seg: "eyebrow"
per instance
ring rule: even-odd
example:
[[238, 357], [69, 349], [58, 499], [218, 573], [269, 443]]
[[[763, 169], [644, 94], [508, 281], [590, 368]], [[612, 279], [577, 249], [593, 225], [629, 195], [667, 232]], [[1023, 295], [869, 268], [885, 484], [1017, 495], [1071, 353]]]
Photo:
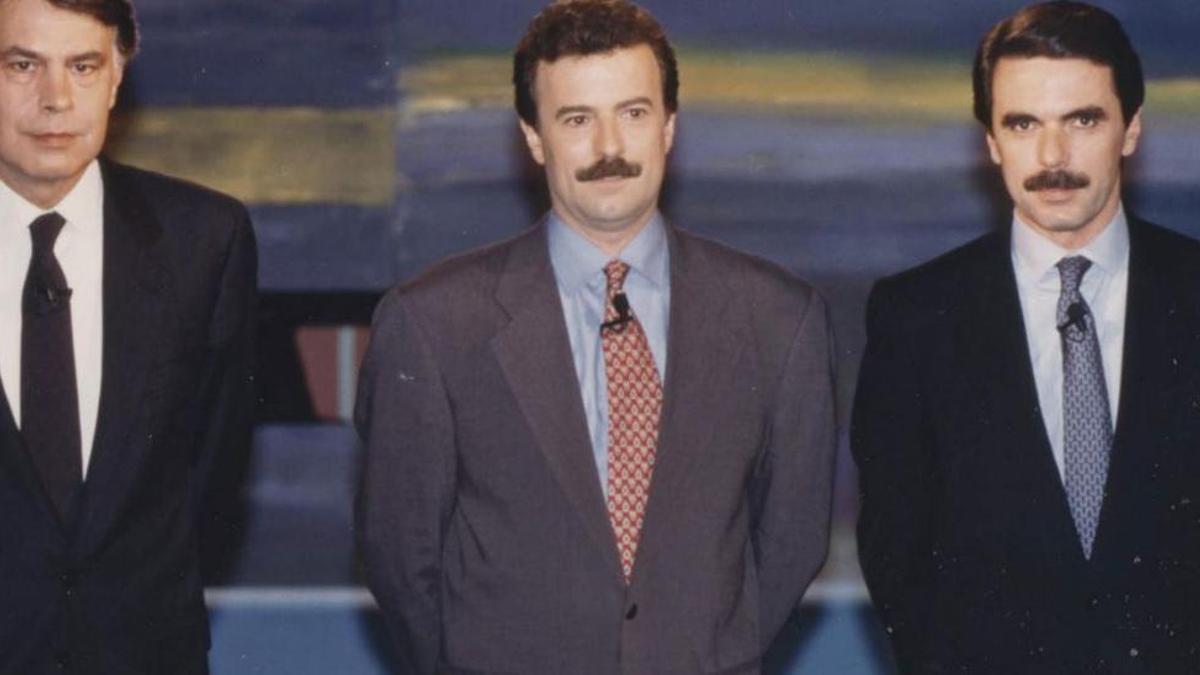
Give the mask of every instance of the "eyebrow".
[[[1084, 117], [1092, 117], [1098, 120], [1104, 120], [1108, 118], [1108, 115], [1104, 109], [1099, 106], [1092, 105], [1079, 108], [1068, 112], [1060, 116], [1060, 120], [1067, 121]], [[1001, 125], [1007, 127], [1014, 126], [1020, 122], [1039, 121], [1037, 117], [1031, 114], [1025, 113], [1016, 112], [1005, 114], [1001, 120]]]
[[[565, 106], [558, 109], [555, 115], [555, 119], [560, 119], [566, 116], [581, 113], [591, 113], [596, 109], [592, 106], [578, 105], [574, 106]], [[615, 109], [620, 110], [639, 105], [646, 105], [653, 106], [653, 101], [648, 97], [643, 96], [616, 103]]]
[[32, 59], [41, 60], [44, 58], [40, 53], [17, 46], [12, 46], [5, 50], [0, 55], [3, 58], [22, 57]]
[[[43, 62], [46, 60], [45, 56], [38, 52], [18, 46], [12, 46], [0, 53], [0, 58], [6, 59], [17, 58], [23, 58]], [[104, 63], [108, 60], [106, 56], [102, 51], [96, 50], [92, 50], [84, 53], [69, 56], [65, 61], [69, 64], [88, 62], [95, 62]]]
[[88, 52], [68, 57], [67, 62], [70, 63], [76, 63], [86, 61], [100, 61], [102, 62], [106, 60], [106, 55], [100, 51], [94, 50]]
[[622, 109], [638, 105], [644, 105], [653, 106], [653, 101], [648, 97], [643, 96], [641, 97], [637, 97], [620, 103], [615, 107], [618, 109]]
[[575, 105], [577, 106], [565, 106], [558, 109], [555, 114], [555, 119], [560, 119], [566, 116], [579, 113], [590, 113], [595, 109], [589, 106]]
[[1064, 120], [1077, 119], [1081, 117], [1091, 117], [1099, 120], [1103, 120], [1108, 118], [1106, 111], [1099, 106], [1092, 105], [1080, 108], [1067, 113], [1060, 118]]

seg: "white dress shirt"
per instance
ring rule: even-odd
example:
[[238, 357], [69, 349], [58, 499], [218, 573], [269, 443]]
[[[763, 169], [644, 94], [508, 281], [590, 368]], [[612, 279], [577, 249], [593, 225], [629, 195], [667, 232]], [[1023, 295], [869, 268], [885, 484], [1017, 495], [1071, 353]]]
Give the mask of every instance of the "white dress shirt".
[[1085, 247], [1073, 251], [1062, 248], [1014, 216], [1012, 228], [1012, 255], [1029, 350], [1042, 416], [1061, 478], [1064, 470], [1063, 435], [1063, 362], [1061, 338], [1057, 326], [1057, 306], [1062, 283], [1056, 265], [1064, 257], [1083, 255], [1093, 263], [1082, 278], [1080, 291], [1094, 318], [1099, 342], [1112, 424], [1116, 425], [1120, 388], [1128, 281], [1129, 239], [1128, 225], [1122, 206], [1111, 222]]
[[100, 392], [102, 353], [103, 187], [98, 163], [93, 161], [74, 188], [54, 208], [44, 210], [30, 203], [0, 180], [0, 382], [16, 423], [21, 422], [21, 362], [22, 294], [32, 251], [29, 225], [39, 216], [50, 211], [57, 211], [66, 221], [55, 243], [54, 252], [72, 292], [70, 303], [80, 421], [82, 468], [86, 476], [95, 433]]

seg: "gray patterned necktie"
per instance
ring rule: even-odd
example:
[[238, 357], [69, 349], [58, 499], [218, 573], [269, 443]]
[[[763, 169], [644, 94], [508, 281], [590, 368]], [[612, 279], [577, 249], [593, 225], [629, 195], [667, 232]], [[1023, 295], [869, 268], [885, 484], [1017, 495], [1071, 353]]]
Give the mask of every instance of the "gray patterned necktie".
[[1101, 355], [1094, 319], [1079, 290], [1081, 281], [1092, 262], [1081, 256], [1065, 257], [1057, 263], [1061, 281], [1061, 292], [1057, 306], [1057, 324], [1061, 335], [1063, 358], [1063, 433], [1065, 486], [1072, 515], [1086, 558], [1090, 559], [1101, 510], [1112, 442], [1112, 424]]

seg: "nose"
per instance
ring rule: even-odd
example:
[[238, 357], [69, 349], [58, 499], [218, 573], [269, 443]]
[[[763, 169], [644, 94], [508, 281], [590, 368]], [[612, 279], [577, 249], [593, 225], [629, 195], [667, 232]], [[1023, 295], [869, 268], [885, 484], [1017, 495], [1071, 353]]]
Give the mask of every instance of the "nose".
[[39, 96], [39, 101], [41, 109], [46, 112], [61, 112], [70, 109], [73, 105], [72, 83], [67, 68], [47, 68], [40, 79]]
[[1038, 143], [1038, 160], [1045, 168], [1058, 168], [1066, 165], [1070, 158], [1069, 145], [1067, 135], [1064, 130], [1047, 127], [1039, 134]]
[[622, 133], [616, 118], [599, 119], [595, 126], [596, 130], [594, 140], [596, 154], [603, 157], [615, 157], [622, 156], [624, 150]]

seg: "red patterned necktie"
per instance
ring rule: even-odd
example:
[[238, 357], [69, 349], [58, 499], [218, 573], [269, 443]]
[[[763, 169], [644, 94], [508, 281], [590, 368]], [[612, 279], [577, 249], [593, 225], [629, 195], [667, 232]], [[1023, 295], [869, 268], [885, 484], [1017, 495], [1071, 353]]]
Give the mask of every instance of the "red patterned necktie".
[[609, 420], [608, 433], [608, 510], [618, 546], [624, 576], [627, 584], [631, 576], [646, 507], [655, 457], [663, 395], [661, 383], [644, 330], [629, 308], [622, 289], [630, 268], [628, 264], [614, 259], [604, 269], [607, 279], [607, 302], [601, 334], [606, 373]]

